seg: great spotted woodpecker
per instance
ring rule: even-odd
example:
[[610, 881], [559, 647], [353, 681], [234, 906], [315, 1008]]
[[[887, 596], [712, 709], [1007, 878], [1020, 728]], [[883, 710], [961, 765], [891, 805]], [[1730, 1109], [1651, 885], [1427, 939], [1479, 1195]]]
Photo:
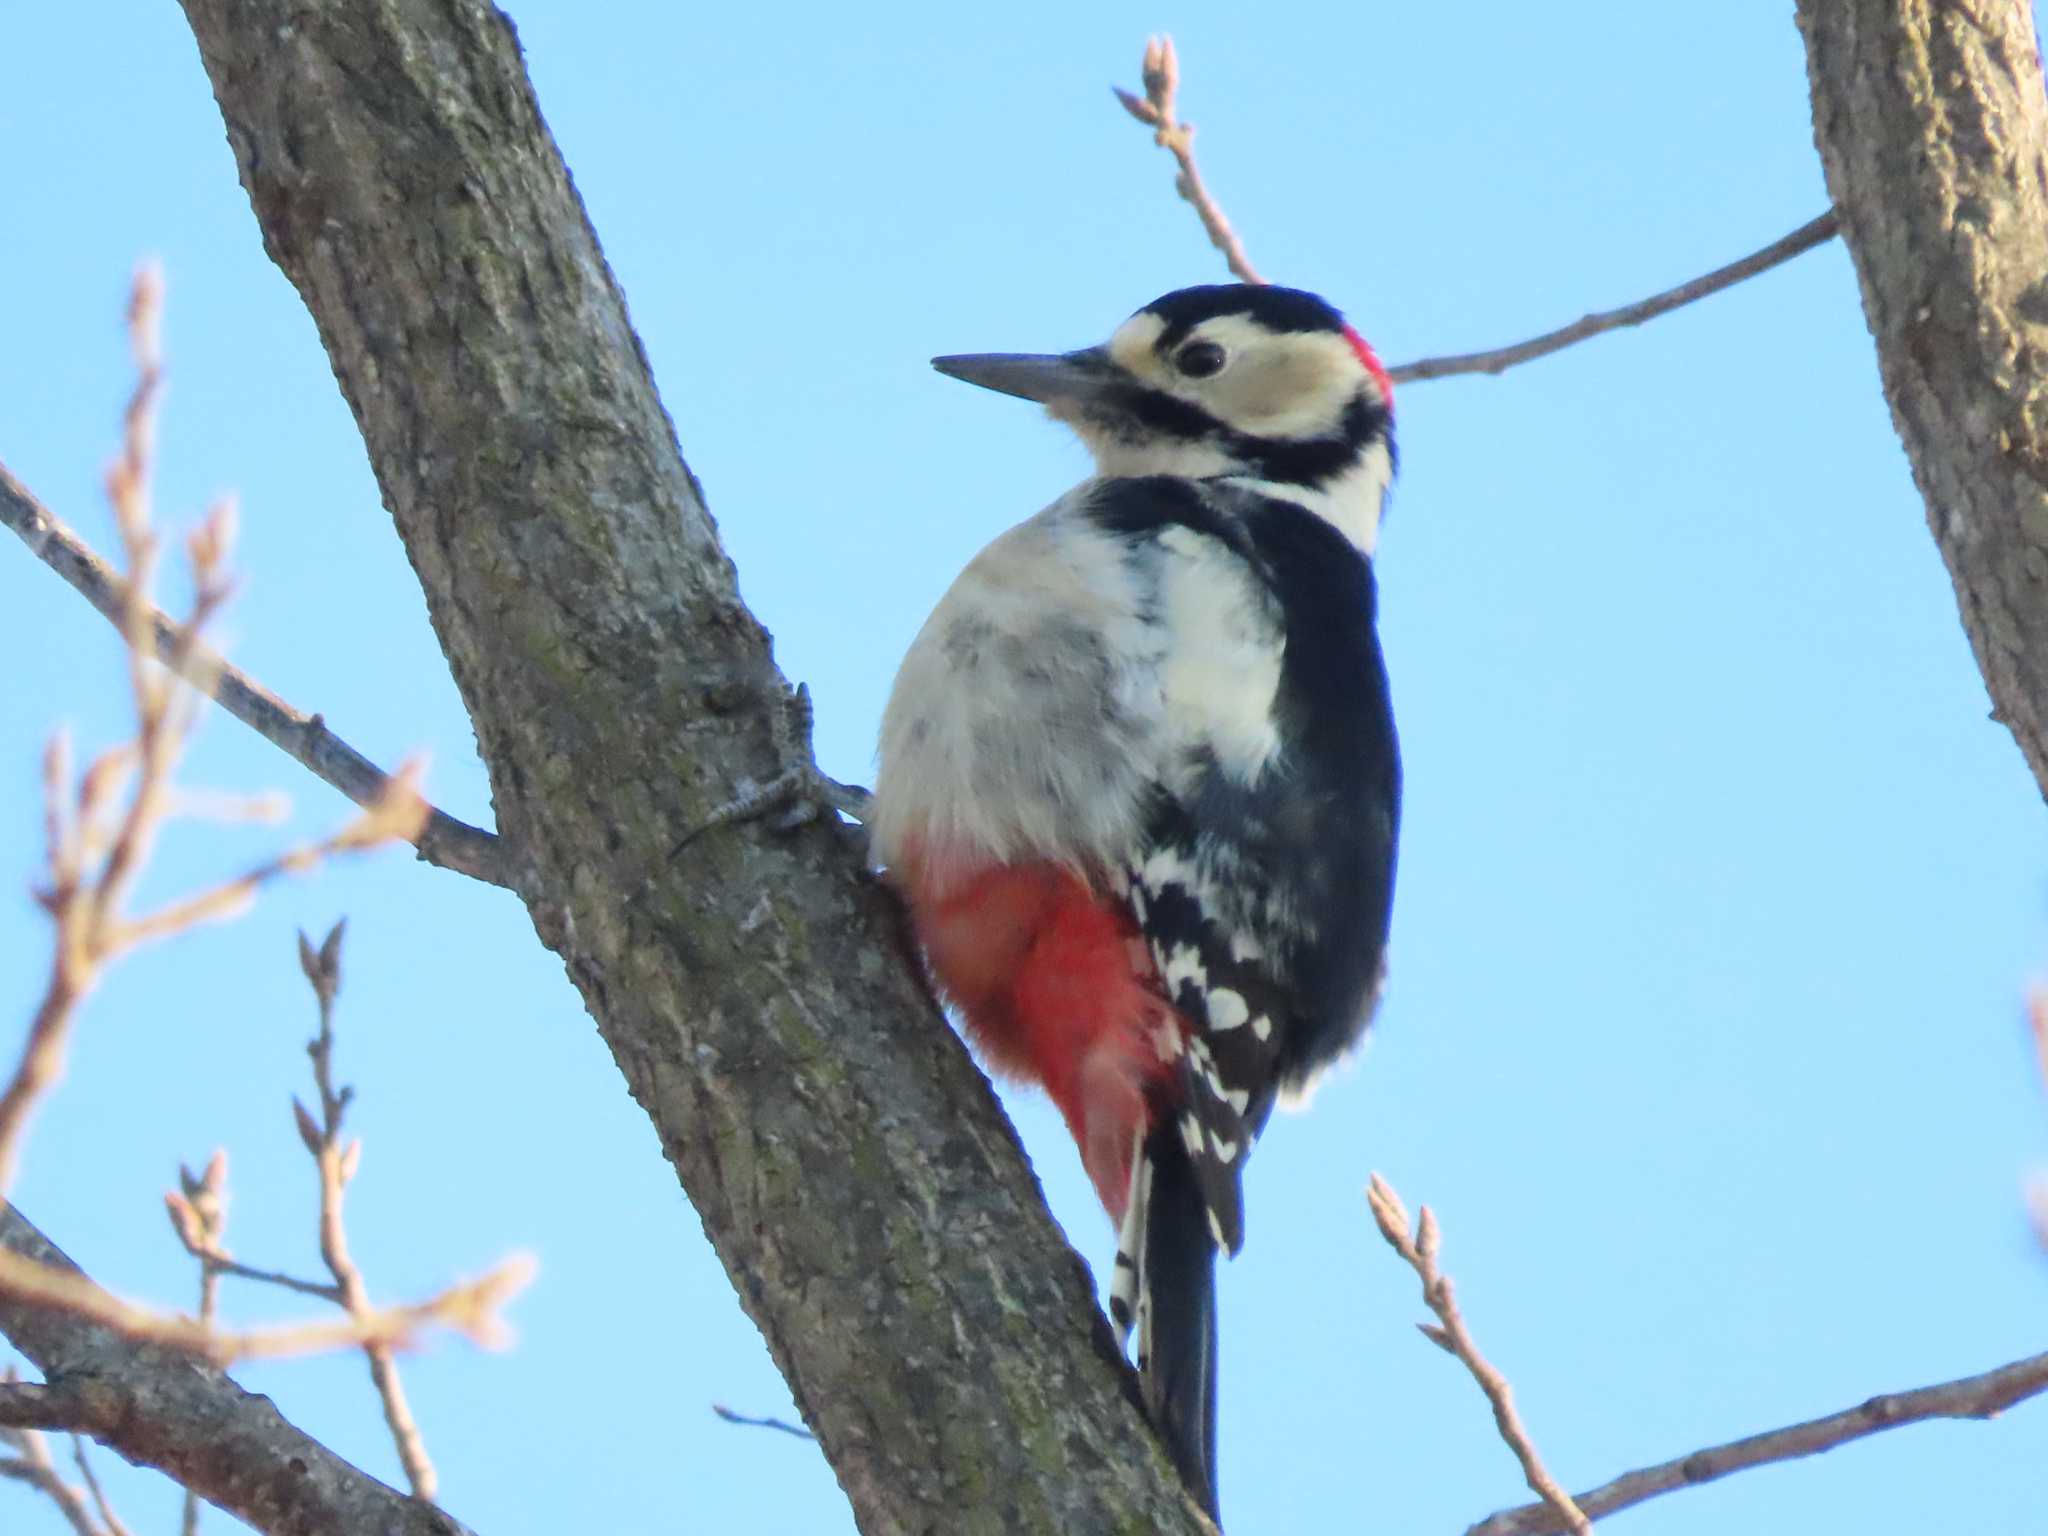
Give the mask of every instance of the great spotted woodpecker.
[[1143, 1398], [1186, 1482], [1215, 1514], [1216, 1249], [1235, 1255], [1244, 1240], [1241, 1171], [1279, 1096], [1299, 1089], [1361, 1037], [1380, 985], [1394, 874], [1399, 797], [1397, 742], [1376, 628], [1371, 553], [1394, 466], [1390, 380], [1371, 349], [1320, 297], [1279, 287], [1205, 286], [1170, 293], [1130, 317], [1105, 345], [1060, 355], [970, 355], [934, 359], [941, 373], [1044, 405], [1090, 448], [1098, 473], [982, 550], [945, 595], [907, 653], [884, 716], [870, 838], [906, 903], [935, 979], [987, 1061], [1002, 1074], [1043, 1085], [1064, 1116], [1119, 1235], [1110, 1309], [1126, 1340], [1135, 1325]]

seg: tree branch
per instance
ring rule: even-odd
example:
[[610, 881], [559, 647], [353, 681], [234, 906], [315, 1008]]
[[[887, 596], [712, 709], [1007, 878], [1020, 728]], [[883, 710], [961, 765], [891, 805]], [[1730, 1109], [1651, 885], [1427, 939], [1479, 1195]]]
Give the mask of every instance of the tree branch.
[[789, 696], [680, 455], [619, 295], [531, 93], [510, 24], [481, 0], [184, 0], [266, 246], [312, 311], [475, 726], [503, 835], [521, 850], [522, 890], [541, 938], [559, 952], [868, 1532], [1199, 1531], [1197, 1515], [1140, 1410], [1086, 1274], [1051, 1221], [1006, 1120], [910, 963], [896, 907], [866, 876], [853, 835], [830, 817], [782, 835], [756, 820], [719, 827], [667, 856], [717, 810], [790, 766], [775, 737]]
[[713, 1403], [711, 1407], [715, 1416], [729, 1424], [745, 1427], [757, 1427], [777, 1431], [808, 1442], [815, 1442], [816, 1436], [806, 1429], [772, 1416], [759, 1417], [742, 1414], [722, 1404]]
[[74, 1432], [70, 1437], [74, 1461], [83, 1482], [90, 1496], [101, 1525], [108, 1536], [131, 1536], [131, 1532], [116, 1514], [91, 1464], [85, 1440]]
[[[205, 647], [195, 647], [179, 670], [189, 684], [215, 698], [221, 707], [359, 805], [373, 804], [389, 777], [328, 728], [319, 714], [304, 714]], [[81, 538], [57, 519], [0, 463], [0, 521], [119, 630], [125, 628], [126, 584]], [[429, 862], [495, 885], [510, 888], [512, 875], [503, 844], [496, 837], [434, 809], [416, 843], [420, 856]], [[147, 611], [159, 658], [172, 658], [178, 625], [153, 606]]]
[[[1575, 1497], [1578, 1507], [1595, 1519], [1669, 1492], [1713, 1480], [1753, 1467], [1818, 1454], [1864, 1436], [1934, 1418], [1987, 1419], [2048, 1389], [2048, 1352], [1978, 1375], [1920, 1389], [1875, 1397], [1846, 1411], [1701, 1450], [1656, 1466], [1637, 1470]], [[1471, 1527], [1466, 1536], [1532, 1536], [1566, 1529], [1557, 1513], [1547, 1504], [1532, 1504], [1496, 1514]]]
[[1175, 190], [1194, 210], [1212, 244], [1222, 254], [1231, 273], [1247, 284], [1263, 284], [1267, 281], [1253, 266], [1238, 235], [1202, 180], [1193, 150], [1194, 126], [1177, 119], [1176, 102], [1179, 77], [1177, 52], [1170, 36], [1148, 38], [1140, 66], [1145, 93], [1142, 98], [1121, 88], [1111, 87], [1119, 102], [1133, 118], [1154, 129], [1154, 143], [1172, 153], [1177, 167]]
[[1417, 1325], [1424, 1336], [1463, 1363], [1488, 1399], [1500, 1436], [1519, 1461], [1527, 1485], [1572, 1536], [1593, 1536], [1588, 1517], [1548, 1471], [1520, 1417], [1507, 1379], [1479, 1350], [1456, 1303], [1453, 1284], [1437, 1263], [1441, 1235], [1431, 1209], [1425, 1204], [1411, 1234], [1408, 1211], [1391, 1185], [1375, 1172], [1368, 1187], [1368, 1204], [1382, 1237], [1415, 1272], [1422, 1285], [1424, 1301], [1439, 1319], [1438, 1325]]
[[22, 1482], [38, 1490], [52, 1500], [76, 1536], [109, 1536], [96, 1522], [86, 1504], [84, 1495], [61, 1479], [40, 1442], [34, 1442], [33, 1453], [14, 1457], [0, 1457], [0, 1477]]
[[81, 1431], [90, 1432], [93, 1421], [85, 1406], [72, 1394], [44, 1385], [8, 1381], [0, 1387], [0, 1428], [62, 1432]]
[[[134, 1341], [69, 1311], [37, 1308], [0, 1296], [0, 1328], [43, 1373], [50, 1392], [60, 1395], [67, 1423], [139, 1465], [152, 1466], [271, 1536], [331, 1536], [338, 1531], [378, 1532], [382, 1536], [466, 1536], [466, 1528], [442, 1511], [408, 1498], [346, 1462], [287, 1422], [267, 1398], [245, 1393], [225, 1376], [186, 1355]], [[77, 1267], [14, 1208], [0, 1203], [0, 1251], [77, 1277]]]
[[1496, 375], [1512, 367], [1561, 350], [1598, 335], [1644, 323], [1762, 273], [1833, 238], [1839, 228], [1835, 212], [1829, 211], [1758, 251], [1649, 298], [1608, 311], [1590, 313], [1568, 325], [1518, 343], [1481, 352], [1425, 358], [1389, 368], [1390, 378], [1401, 383], [1477, 373]]
[[2048, 103], [2029, 0], [1828, 0], [1799, 0], [1798, 21], [1806, 42], [1816, 141], [1856, 271], [1887, 399], [1955, 587], [1962, 620], [2000, 720], [2010, 728], [2044, 794], [2048, 794], [2048, 410], [2048, 290]]
[[[1636, 326], [1757, 275], [1827, 241], [1838, 232], [1837, 218], [1831, 210], [1760, 250], [1671, 289], [1617, 309], [1591, 313], [1570, 324], [1519, 343], [1474, 353], [1425, 358], [1389, 368], [1388, 377], [1397, 384], [1475, 373], [1497, 374], [1609, 331]], [[1112, 87], [1119, 102], [1132, 117], [1155, 130], [1155, 142], [1173, 153], [1177, 165], [1176, 190], [1193, 208], [1212, 244], [1223, 254], [1231, 273], [1250, 285], [1268, 282], [1251, 264], [1238, 235], [1201, 178], [1193, 153], [1194, 126], [1179, 122], [1175, 109], [1179, 79], [1178, 56], [1170, 37], [1148, 38], [1141, 66], [1145, 96]]]
[[[319, 1188], [319, 1247], [332, 1278], [337, 1301], [358, 1322], [375, 1314], [367, 1286], [349, 1248], [344, 1212], [347, 1189], [360, 1162], [361, 1141], [342, 1141], [345, 1114], [354, 1091], [348, 1087], [336, 1088], [333, 1075], [333, 1011], [341, 980], [340, 958], [345, 921], [337, 921], [317, 950], [301, 931], [297, 944], [302, 969], [316, 998], [319, 1031], [307, 1047], [320, 1106], [317, 1120], [293, 1099], [302, 1139], [315, 1164]], [[387, 1343], [365, 1342], [364, 1352], [385, 1419], [414, 1495], [431, 1502], [438, 1494], [438, 1477], [404, 1391], [393, 1348]]]

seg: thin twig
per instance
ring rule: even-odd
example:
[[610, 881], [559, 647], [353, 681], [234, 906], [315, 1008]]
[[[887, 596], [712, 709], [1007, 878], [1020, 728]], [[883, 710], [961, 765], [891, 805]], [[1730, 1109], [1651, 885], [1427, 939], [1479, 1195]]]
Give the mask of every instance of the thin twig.
[[39, 1452], [39, 1456], [0, 1457], [0, 1478], [8, 1478], [23, 1482], [41, 1491], [55, 1503], [77, 1536], [106, 1536], [94, 1519], [80, 1491], [62, 1480], [50, 1462], [46, 1450], [40, 1450], [41, 1436], [34, 1436]]
[[[1660, 1495], [1762, 1465], [1809, 1456], [1876, 1433], [1930, 1419], [1987, 1419], [2048, 1390], [2048, 1352], [1980, 1374], [1914, 1390], [1877, 1396], [1843, 1412], [1700, 1450], [1656, 1466], [1633, 1471], [1577, 1496], [1577, 1506], [1593, 1517], [1602, 1517]], [[1533, 1536], [1565, 1529], [1554, 1508], [1533, 1504], [1498, 1513], [1469, 1528], [1466, 1536]]]
[[727, 1423], [747, 1427], [757, 1427], [779, 1431], [806, 1441], [815, 1441], [815, 1435], [805, 1428], [774, 1417], [758, 1417], [741, 1414], [722, 1404], [712, 1403], [711, 1410], [718, 1418]]
[[1517, 1412], [1509, 1382], [1479, 1351], [1456, 1305], [1452, 1283], [1437, 1267], [1440, 1234], [1431, 1208], [1423, 1206], [1412, 1236], [1406, 1208], [1390, 1184], [1375, 1172], [1369, 1185], [1368, 1202], [1382, 1236], [1414, 1270], [1421, 1281], [1424, 1300], [1439, 1320], [1439, 1325], [1418, 1325], [1425, 1336], [1460, 1360], [1477, 1381], [1491, 1405], [1499, 1433], [1519, 1460], [1527, 1483], [1566, 1529], [1578, 1536], [1590, 1536], [1593, 1528], [1588, 1517], [1548, 1472]]
[[[54, 1467], [44, 1430], [69, 1430], [84, 1426], [86, 1416], [75, 1396], [50, 1387], [20, 1383], [16, 1369], [10, 1364], [0, 1376], [0, 1443], [18, 1454], [0, 1458], [0, 1476], [24, 1482], [50, 1498], [78, 1536], [126, 1536], [115, 1521], [111, 1530], [96, 1523], [86, 1503], [86, 1495], [63, 1480]], [[95, 1492], [96, 1486], [82, 1460], [80, 1464]]]
[[[1495, 375], [1604, 333], [1639, 325], [1759, 274], [1834, 238], [1839, 225], [1832, 209], [1762, 249], [1657, 295], [1616, 309], [1587, 314], [1571, 324], [1518, 343], [1480, 352], [1424, 358], [1392, 367], [1387, 374], [1397, 384], [1478, 373]], [[1195, 210], [1212, 244], [1223, 253], [1232, 273], [1247, 284], [1267, 282], [1250, 263], [1240, 239], [1202, 181], [1193, 156], [1193, 126], [1179, 122], [1174, 112], [1180, 72], [1171, 37], [1148, 38], [1143, 59], [1144, 96], [1113, 87], [1116, 97], [1130, 115], [1153, 129], [1156, 143], [1172, 152], [1177, 162], [1176, 189]]]
[[221, 1277], [240, 1278], [339, 1304], [341, 1295], [332, 1283], [309, 1281], [281, 1272], [257, 1268], [235, 1260], [225, 1246], [227, 1156], [224, 1150], [217, 1150], [203, 1174], [196, 1177], [180, 1166], [181, 1190], [166, 1193], [165, 1202], [174, 1232], [188, 1253], [202, 1263], [201, 1320], [211, 1320]]
[[1170, 35], [1147, 39], [1141, 67], [1144, 97], [1112, 86], [1117, 99], [1135, 119], [1154, 129], [1154, 143], [1172, 153], [1177, 165], [1175, 189], [1194, 209], [1211, 242], [1224, 257], [1231, 273], [1247, 284], [1263, 284], [1266, 280], [1253, 267], [1236, 232], [1203, 182], [1193, 152], [1194, 125], [1182, 122], [1176, 117], [1176, 100], [1179, 77], [1177, 54]]
[[102, 1526], [109, 1536], [131, 1536], [130, 1532], [114, 1511], [91, 1465], [85, 1441], [80, 1435], [72, 1433], [70, 1439], [74, 1462], [90, 1496]]
[[[217, 1148], [201, 1174], [196, 1176], [181, 1164], [179, 1168], [180, 1190], [165, 1196], [174, 1227], [188, 1252], [200, 1260], [200, 1291], [199, 1322], [210, 1329], [217, 1324], [221, 1272], [228, 1262], [224, 1245], [229, 1202], [227, 1179], [228, 1163], [225, 1148]], [[184, 1491], [180, 1523], [181, 1536], [198, 1536], [204, 1502], [189, 1488]]]
[[[32, 1018], [24, 1051], [0, 1097], [0, 1196], [10, 1189], [26, 1124], [36, 1102], [61, 1077], [73, 1016], [104, 963], [134, 945], [240, 912], [263, 885], [285, 874], [301, 872], [330, 856], [368, 850], [388, 841], [403, 840], [418, 824], [425, 807], [417, 792], [417, 768], [411, 764], [386, 782], [385, 797], [329, 837], [264, 861], [236, 878], [138, 919], [121, 919], [116, 902], [139, 864], [141, 846], [153, 837], [163, 782], [176, 752], [152, 743], [144, 747], [133, 793], [101, 872], [96, 877], [86, 868], [95, 829], [104, 826], [111, 777], [97, 770], [112, 759], [103, 758], [82, 779], [76, 822], [64, 818], [61, 772], [65, 754], [54, 748], [46, 757], [46, 818], [61, 839], [49, 849], [50, 882], [41, 899], [56, 921], [50, 977]], [[138, 820], [133, 809], [146, 801], [154, 809]]]
[[1475, 353], [1426, 358], [1389, 368], [1389, 375], [1397, 384], [1474, 373], [1495, 374], [1607, 332], [1639, 325], [1762, 273], [1828, 241], [1838, 232], [1838, 219], [1832, 209], [1762, 249], [1673, 288], [1621, 308], [1588, 314], [1569, 325], [1512, 345]]
[[[302, 932], [298, 939], [301, 967], [317, 999], [319, 1030], [308, 1047], [320, 1108], [318, 1123], [294, 1100], [301, 1136], [318, 1169], [320, 1192], [320, 1249], [343, 1305], [354, 1320], [374, 1315], [366, 1284], [349, 1251], [343, 1212], [346, 1188], [359, 1166], [361, 1141], [342, 1142], [343, 1121], [353, 1090], [335, 1087], [333, 1072], [333, 1008], [341, 981], [340, 958], [345, 922], [337, 922], [317, 950]], [[365, 1341], [364, 1350], [389, 1430], [414, 1495], [433, 1502], [439, 1480], [406, 1397], [392, 1348], [379, 1341]]]
[[375, 1345], [394, 1350], [412, 1347], [429, 1328], [447, 1328], [486, 1348], [504, 1347], [510, 1336], [499, 1311], [530, 1282], [536, 1267], [529, 1256], [514, 1255], [480, 1278], [457, 1284], [420, 1302], [386, 1308], [330, 1322], [306, 1322], [243, 1330], [208, 1329], [193, 1318], [155, 1312], [120, 1300], [87, 1280], [8, 1251], [0, 1251], [0, 1294], [18, 1303], [52, 1309], [101, 1325], [132, 1340], [166, 1346], [225, 1367], [242, 1360], [293, 1357]]
[[[205, 647], [197, 647], [187, 657], [181, 670], [187, 681], [213, 697], [222, 708], [359, 805], [371, 803], [388, 779], [381, 769], [329, 729], [320, 715], [302, 712]], [[0, 521], [21, 538], [31, 551], [120, 629], [126, 604], [127, 582], [0, 465]], [[497, 836], [433, 809], [414, 844], [425, 861], [503, 888], [513, 883], [504, 845]], [[153, 607], [146, 611], [160, 655], [172, 656], [176, 627], [169, 617]]]

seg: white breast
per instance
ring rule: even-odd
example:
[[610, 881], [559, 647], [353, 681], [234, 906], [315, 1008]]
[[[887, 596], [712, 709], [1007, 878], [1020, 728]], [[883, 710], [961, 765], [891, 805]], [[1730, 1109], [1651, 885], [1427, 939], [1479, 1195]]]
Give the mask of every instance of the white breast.
[[1145, 621], [1146, 601], [1124, 542], [1098, 531], [1075, 511], [1086, 484], [1037, 516], [1000, 536], [969, 564], [920, 631], [900, 670], [884, 715], [871, 837], [878, 858], [892, 864], [911, 837], [960, 859], [1052, 859], [1086, 870], [1115, 869], [1137, 843], [1147, 787], [1160, 770], [1166, 701], [1160, 671], [1161, 628]]

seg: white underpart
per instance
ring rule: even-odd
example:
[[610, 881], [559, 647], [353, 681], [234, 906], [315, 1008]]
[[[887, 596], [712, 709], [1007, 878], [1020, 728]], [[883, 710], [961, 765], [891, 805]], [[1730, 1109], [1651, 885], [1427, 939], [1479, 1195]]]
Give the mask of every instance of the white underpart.
[[1278, 622], [1271, 603], [1241, 559], [1213, 540], [1186, 528], [1174, 528], [1157, 540], [1166, 555], [1162, 577], [1163, 618], [1178, 642], [1166, 655], [1163, 674], [1168, 731], [1179, 742], [1198, 742], [1214, 753], [1218, 766], [1243, 784], [1254, 783], [1282, 748], [1273, 706], [1280, 683], [1283, 649], [1274, 642]]
[[972, 561], [935, 609], [906, 656], [885, 712], [871, 834], [880, 859], [894, 865], [912, 834], [966, 858], [1058, 860], [1080, 869], [1120, 866], [1125, 851], [1137, 846], [1146, 789], [1162, 764], [1164, 696], [1159, 664], [1169, 636], [1142, 616], [1153, 600], [1141, 587], [1122, 543], [1099, 532], [1077, 511], [1092, 486], [1085, 484], [1042, 513], [999, 537]]

